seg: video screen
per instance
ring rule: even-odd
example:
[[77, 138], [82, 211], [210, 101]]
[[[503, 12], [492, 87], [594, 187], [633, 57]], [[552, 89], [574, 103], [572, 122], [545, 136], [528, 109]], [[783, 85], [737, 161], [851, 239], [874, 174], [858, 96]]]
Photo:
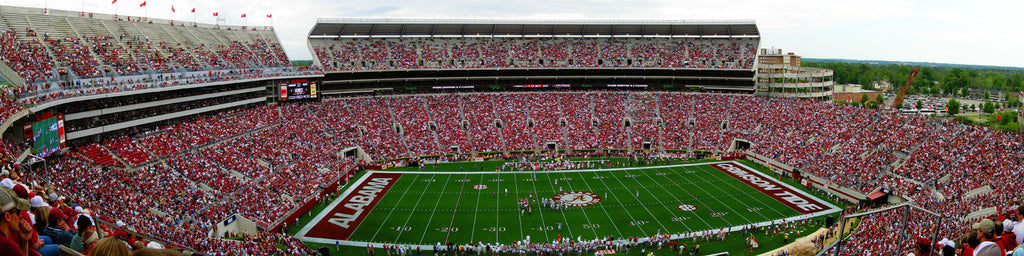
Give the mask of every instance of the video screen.
[[291, 81], [280, 84], [281, 96], [281, 101], [304, 99], [317, 98], [317, 81], [309, 81], [305, 79], [296, 79]]
[[66, 144], [65, 134], [62, 114], [57, 116], [42, 120], [31, 124], [32, 128], [32, 137], [34, 145], [39, 157], [45, 157], [61, 150]]

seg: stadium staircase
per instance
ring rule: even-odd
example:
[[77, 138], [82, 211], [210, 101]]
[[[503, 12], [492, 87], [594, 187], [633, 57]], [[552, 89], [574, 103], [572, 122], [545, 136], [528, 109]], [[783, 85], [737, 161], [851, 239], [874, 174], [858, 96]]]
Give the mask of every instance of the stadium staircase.
[[[450, 145], [442, 147], [437, 130], [439, 126], [436, 121], [433, 120], [434, 118], [432, 114], [428, 109], [423, 109], [427, 117], [427, 125], [429, 132], [431, 135], [434, 146], [439, 150], [436, 152], [441, 152], [450, 151]], [[423, 100], [423, 106], [427, 106], [426, 100]], [[431, 123], [435, 129], [429, 129]], [[460, 152], [450, 152], [454, 154], [458, 154]]]
[[469, 129], [469, 123], [468, 118], [465, 113], [464, 98], [460, 96], [456, 96], [458, 108], [458, 113], [459, 119], [458, 124], [458, 128], [464, 130], [466, 138], [465, 138], [469, 145], [460, 145], [460, 150], [464, 152], [468, 149], [473, 156], [475, 156], [479, 153], [476, 148], [472, 146], [474, 142], [471, 129]]
[[643, 150], [642, 144], [634, 144], [631, 136], [637, 136], [631, 131], [641, 125], [648, 125], [655, 128], [658, 134], [658, 138], [644, 138], [651, 139], [652, 146], [657, 147], [661, 145], [661, 135], [655, 119], [661, 116], [658, 103], [658, 98], [656, 94], [646, 93], [631, 93], [627, 95], [626, 105], [625, 118], [632, 121], [631, 127], [626, 128], [631, 132], [627, 132], [628, 145], [631, 150]]
[[[687, 124], [689, 129], [687, 129], [690, 135], [688, 144], [687, 149], [688, 154], [692, 156], [693, 154], [693, 150], [695, 138], [695, 130], [693, 125]], [[696, 121], [695, 113], [696, 109], [696, 103], [694, 97], [690, 97], [690, 105], [689, 103], [690, 108], [688, 120], [692, 121], [695, 125]]]
[[105, 145], [98, 145], [109, 154], [107, 155], [112, 159], [116, 161], [122, 166], [128, 167], [132, 167], [133, 165], [116, 154], [113, 152], [115, 152]]
[[533, 148], [532, 149], [536, 154], [540, 154], [542, 150], [541, 149], [540, 145], [545, 142], [540, 141], [537, 135], [537, 130], [539, 125], [537, 120], [532, 117], [532, 109], [528, 103], [526, 106], [527, 111], [527, 115], [526, 120], [533, 120], [533, 126], [531, 127], [528, 126], [527, 129], [531, 135], [531, 139]]
[[623, 148], [629, 152], [634, 152], [632, 136], [633, 138], [633, 129], [639, 124], [640, 120], [633, 119], [634, 106], [633, 105], [634, 97], [638, 94], [634, 93], [628, 93], [626, 98], [623, 102], [624, 107], [623, 116], [621, 121], [618, 125], [623, 125], [625, 120], [629, 120], [631, 125], [627, 127], [623, 127], [624, 133], [621, 135], [625, 137]]
[[731, 130], [733, 130], [732, 113], [731, 109], [736, 99], [735, 97], [729, 97], [728, 104], [725, 108], [727, 112], [724, 116], [722, 123], [719, 124], [718, 130], [719, 132], [717, 142], [715, 146], [715, 152], [724, 152], [728, 150], [728, 146], [726, 141], [724, 141], [726, 137], [726, 133]]
[[655, 105], [655, 110], [657, 115], [661, 120], [662, 125], [658, 125], [655, 123], [657, 131], [657, 136], [658, 143], [656, 144], [658, 153], [663, 154], [666, 152], [664, 146], [664, 131], [663, 131], [666, 121], [664, 117], [660, 111], [661, 107], [660, 102], [660, 97], [656, 96], [654, 97]]
[[[494, 97], [487, 97], [492, 107], [492, 115], [496, 117], [498, 116], [497, 113], [497, 105], [494, 101]], [[507, 140], [503, 139], [501, 139], [502, 145], [501, 147], [504, 154], [509, 154], [509, 148], [508, 150]], [[503, 129], [496, 129], [500, 138], [506, 138]], [[504, 120], [501, 120], [501, 121], [503, 125], [507, 125]]]
[[[592, 132], [591, 130], [592, 134], [596, 137], [599, 133], [597, 132], [599, 131], [598, 126], [594, 125], [594, 121], [599, 121], [597, 117], [595, 112], [596, 106], [596, 104], [592, 95], [588, 95], [587, 100], [588, 98], [588, 112], [590, 115], [590, 120], [591, 120], [587, 125], [591, 126]], [[584, 148], [588, 145], [576, 145], [580, 148]]]
[[64, 17], [56, 17], [38, 14], [23, 14], [30, 27], [34, 29], [37, 34], [36, 38], [43, 44], [54, 64], [55, 68], [59, 69], [64, 68], [68, 77], [73, 79], [78, 78], [70, 64], [64, 62], [59, 59], [58, 55], [54, 53], [51, 44], [44, 40], [48, 37], [54, 40], [62, 40], [59, 44], [67, 46], [71, 44], [66, 38], [80, 38], [73, 34], [68, 30], [69, 26], [58, 27], [53, 19], [67, 19]]
[[[404, 151], [407, 156], [412, 156], [416, 155], [412, 150], [407, 141], [407, 136], [408, 132], [406, 127], [404, 127], [399, 119], [392, 109], [388, 101], [382, 99], [378, 99], [375, 103], [384, 105], [383, 107], [388, 111], [389, 117], [389, 127], [393, 127], [396, 125], [400, 127], [402, 132], [401, 134], [396, 133], [402, 147], [404, 147]], [[394, 132], [393, 128], [391, 132]]]
[[86, 157], [95, 163], [101, 165], [105, 166], [120, 167], [125, 167], [124, 163], [119, 160], [114, 158], [109, 152], [109, 149], [107, 149], [101, 145], [97, 144], [90, 144], [90, 145], [78, 148], [81, 153]]
[[[422, 112], [426, 113], [427, 121], [424, 125], [428, 126], [428, 131], [431, 135], [432, 140], [437, 150], [436, 152], [444, 152], [450, 150], [449, 145], [442, 148], [437, 130], [439, 127], [438, 123], [435, 121], [431, 109], [422, 106], [428, 106], [428, 102], [424, 99], [420, 99], [421, 103], [418, 107], [423, 107]], [[435, 129], [429, 129], [430, 125], [434, 125]], [[459, 152], [452, 152], [453, 154], [457, 154]]]
[[[556, 104], [559, 115], [556, 121], [561, 132], [561, 139], [563, 142], [560, 149], [565, 149], [567, 153], [572, 153], [567, 146], [569, 141], [568, 128], [567, 129], [568, 123], [568, 118], [564, 112], [563, 103], [560, 101]], [[567, 124], [564, 126], [560, 124]]]

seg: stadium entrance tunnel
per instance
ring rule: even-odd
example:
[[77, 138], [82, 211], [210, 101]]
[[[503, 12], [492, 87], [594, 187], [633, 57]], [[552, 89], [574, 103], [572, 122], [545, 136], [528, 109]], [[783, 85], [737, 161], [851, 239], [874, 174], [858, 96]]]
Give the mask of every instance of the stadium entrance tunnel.
[[742, 139], [734, 139], [728, 151], [732, 152], [735, 151], [745, 151], [751, 148], [753, 144], [749, 141]]

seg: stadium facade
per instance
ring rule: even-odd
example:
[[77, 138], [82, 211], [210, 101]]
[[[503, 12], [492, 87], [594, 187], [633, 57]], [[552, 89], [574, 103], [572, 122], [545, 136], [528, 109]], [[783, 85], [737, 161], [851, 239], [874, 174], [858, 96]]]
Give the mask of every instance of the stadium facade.
[[798, 98], [810, 99], [818, 101], [829, 101], [835, 99], [833, 71], [828, 69], [801, 67], [801, 57], [792, 53], [783, 54], [782, 49], [761, 49], [758, 59], [756, 91], [755, 95], [771, 97]]

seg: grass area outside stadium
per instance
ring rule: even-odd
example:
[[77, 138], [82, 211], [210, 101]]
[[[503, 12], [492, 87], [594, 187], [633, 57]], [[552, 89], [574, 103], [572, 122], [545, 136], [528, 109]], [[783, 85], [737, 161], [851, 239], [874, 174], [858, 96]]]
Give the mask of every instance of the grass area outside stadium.
[[[392, 197], [396, 200], [387, 207], [389, 199], [381, 200], [381, 204], [375, 206], [378, 212], [374, 212], [375, 218], [367, 218], [353, 235], [352, 240], [382, 240], [373, 236], [387, 237], [397, 243], [428, 244], [432, 242], [422, 242], [426, 237], [430, 237], [429, 233], [448, 233], [444, 236], [453, 240], [461, 240], [472, 239], [479, 241], [480, 234], [486, 234], [496, 237], [485, 242], [497, 241], [507, 244], [514, 240], [518, 240], [525, 236], [512, 233], [532, 234], [531, 238], [535, 243], [539, 241], [549, 241], [557, 235], [557, 227], [552, 226], [561, 221], [564, 225], [563, 235], [575, 238], [580, 235], [585, 239], [591, 239], [595, 237], [611, 236], [618, 237], [642, 236], [659, 231], [670, 230], [674, 232], [686, 227], [686, 224], [680, 225], [674, 223], [697, 222], [690, 218], [672, 222], [671, 217], [665, 217], [669, 220], [658, 220], [657, 217], [668, 216], [672, 215], [675, 205], [665, 205], [664, 201], [678, 201], [682, 202], [682, 198], [670, 193], [654, 192], [658, 186], [684, 186], [685, 179], [677, 181], [659, 181], [651, 177], [657, 177], [657, 172], [668, 174], [669, 172], [654, 171], [656, 174], [647, 175], [642, 181], [640, 176], [634, 177], [636, 185], [631, 187], [640, 187], [649, 188], [640, 196], [650, 196], [648, 200], [640, 200], [634, 196], [638, 188], [631, 189], [628, 196], [614, 195], [597, 205], [580, 208], [572, 207], [566, 210], [556, 211], [541, 209], [534, 209], [535, 215], [520, 215], [512, 199], [512, 203], [504, 204], [498, 202], [504, 195], [497, 196], [494, 192], [482, 191], [469, 191], [468, 184], [453, 184], [449, 187], [424, 185], [418, 186], [406, 184], [396, 185], [385, 198]], [[426, 212], [437, 212], [436, 208], [446, 208], [450, 207], [454, 210], [446, 211], [448, 222], [422, 214], [410, 213], [395, 215], [395, 212], [400, 212], [408, 208], [410, 203], [418, 200], [407, 200], [402, 204], [400, 199], [403, 190], [416, 190], [423, 189], [417, 195], [426, 195], [425, 192], [457, 194], [471, 201], [489, 197], [498, 197], [498, 200], [489, 200], [485, 206], [490, 206], [491, 210], [506, 210], [503, 214], [483, 212], [479, 210], [485, 203], [457, 203], [462, 206], [451, 205], [445, 206], [437, 203]], [[607, 184], [611, 182], [620, 183], [618, 187], [604, 187], [611, 190], [629, 190], [628, 186], [624, 186], [626, 177], [619, 177], [618, 181], [606, 177], [600, 180], [592, 177], [584, 177], [594, 173], [580, 172], [566, 172], [564, 173], [538, 173], [536, 179], [532, 183], [539, 185], [546, 185], [546, 188], [531, 188], [523, 190], [510, 190], [511, 193], [532, 191], [538, 194], [555, 192], [554, 180], [560, 180], [564, 190], [590, 185], [590, 189], [596, 186], [597, 181]], [[701, 252], [716, 252], [727, 251], [734, 254], [751, 255], [778, 247], [784, 244], [782, 235], [766, 235], [759, 233], [757, 237], [762, 246], [751, 254], [747, 253], [743, 235], [730, 234], [725, 241], [697, 241], [701, 246]], [[482, 168], [492, 170], [505, 162], [493, 161], [491, 162], [471, 162], [438, 164], [438, 167], [425, 167], [423, 171], [433, 171], [433, 168], [442, 168], [446, 171], [453, 170], [460, 167], [465, 170], [471, 167], [476, 170]], [[333, 251], [332, 255], [361, 255], [366, 254], [366, 247], [351, 247], [341, 246], [336, 250], [334, 244], [324, 243], [306, 242], [310, 247], [315, 249], [325, 245]], [[411, 183], [431, 177], [438, 183], [437, 179], [439, 174], [414, 174], [420, 168], [410, 167], [390, 170], [408, 172], [407, 177], [417, 177], [401, 179], [400, 182]], [[298, 222], [287, 229], [288, 233], [295, 234], [312, 219], [312, 215], [320, 212], [327, 208], [327, 204], [319, 204]], [[456, 172], [447, 175], [446, 180], [461, 180], [465, 183], [475, 180], [483, 181], [488, 179], [488, 175], [474, 173], [472, 179], [470, 174], [460, 174]], [[790, 230], [791, 236], [790, 242], [794, 240], [797, 230], [802, 234], [815, 231], [821, 225], [815, 225], [813, 220], [810, 225], [797, 227]], [[718, 208], [732, 208], [736, 210], [725, 215], [737, 216], [744, 206], [751, 206], [752, 203], [742, 203], [743, 200], [732, 200], [741, 202], [732, 205], [720, 204]], [[512, 180], [531, 179], [533, 175], [528, 175], [514, 172], [498, 173], [496, 177], [505, 177]], [[644, 215], [645, 211], [647, 216], [654, 216], [645, 219], [629, 217], [625, 224], [621, 219], [610, 218], [611, 215]], [[740, 162], [770, 176], [775, 175], [750, 161], [741, 160]], [[725, 187], [726, 178], [736, 181], [731, 177], [720, 177], [716, 180], [702, 180], [706, 183], [715, 183], [721, 187]], [[428, 226], [417, 226], [416, 232], [410, 232], [413, 225], [405, 226], [406, 223], [429, 223], [437, 228], [433, 230]], [[525, 227], [517, 228], [504, 227], [504, 231], [500, 231], [504, 224], [500, 219], [511, 219], [513, 224]], [[704, 217], [710, 220], [702, 220], [709, 228], [718, 225], [723, 225], [722, 221], [715, 222], [714, 218]], [[783, 180], [792, 186], [813, 194], [816, 191], [807, 191], [794, 180]], [[476, 216], [485, 216], [496, 224], [486, 226], [482, 225], [481, 217]], [[446, 227], [461, 227], [459, 232], [439, 232]], [[740, 194], [743, 199], [754, 196], [766, 196], [755, 190], [756, 193]], [[747, 221], [757, 221], [753, 217], [745, 216], [732, 221], [738, 222]], [[607, 160], [627, 162], [626, 166], [637, 166], [636, 163], [629, 164], [627, 159], [607, 159]], [[737, 189], [748, 185], [740, 183], [729, 185], [732, 189]], [[682, 243], [692, 247], [692, 239], [682, 239]], [[767, 207], [759, 207], [766, 211], [784, 211], [785, 209], [776, 208], [771, 210]], [[700, 172], [721, 174], [721, 172], [705, 169]], [[582, 209], [604, 207], [604, 210], [595, 210], [586, 211]], [[691, 172], [686, 170], [672, 170], [682, 176], [683, 172]], [[629, 255], [638, 255], [640, 250], [632, 250]], [[441, 196], [429, 196], [439, 203]], [[699, 162], [704, 163], [713, 161], [705, 160], [690, 161], [690, 163]], [[711, 214], [710, 209], [701, 209], [706, 211], [698, 214]], [[492, 185], [499, 188], [503, 182], [497, 182]], [[323, 202], [330, 202], [336, 198], [331, 197]], [[604, 220], [596, 220], [601, 215], [605, 215]], [[546, 220], [537, 220], [543, 214]], [[575, 182], [564, 178], [577, 178]], [[787, 208], [776, 201], [775, 205]], [[697, 183], [696, 178], [692, 178], [691, 183]], [[764, 216], [764, 220], [776, 217]], [[378, 253], [383, 253], [382, 249], [377, 248]], [[758, 202], [766, 202], [762, 197]], [[513, 209], [509, 209], [508, 204], [512, 204]], [[524, 221], [518, 218], [531, 218]], [[454, 187], [463, 187], [455, 191]], [[622, 173], [622, 175], [639, 175]], [[676, 215], [681, 212], [675, 209]], [[529, 229], [530, 226], [537, 226], [533, 229]], [[389, 209], [391, 213], [383, 213]], [[637, 231], [621, 231], [628, 229]], [[725, 192], [716, 192], [723, 194], [729, 194]], [[794, 216], [799, 213], [789, 213]], [[666, 170], [662, 168], [653, 170]], [[824, 218], [816, 218], [820, 221]], [[700, 226], [691, 223], [692, 226]], [[549, 226], [553, 230], [547, 230]], [[630, 204], [629, 200], [635, 201]], [[433, 248], [422, 248], [428, 250]], [[681, 162], [672, 162], [676, 164]]]

